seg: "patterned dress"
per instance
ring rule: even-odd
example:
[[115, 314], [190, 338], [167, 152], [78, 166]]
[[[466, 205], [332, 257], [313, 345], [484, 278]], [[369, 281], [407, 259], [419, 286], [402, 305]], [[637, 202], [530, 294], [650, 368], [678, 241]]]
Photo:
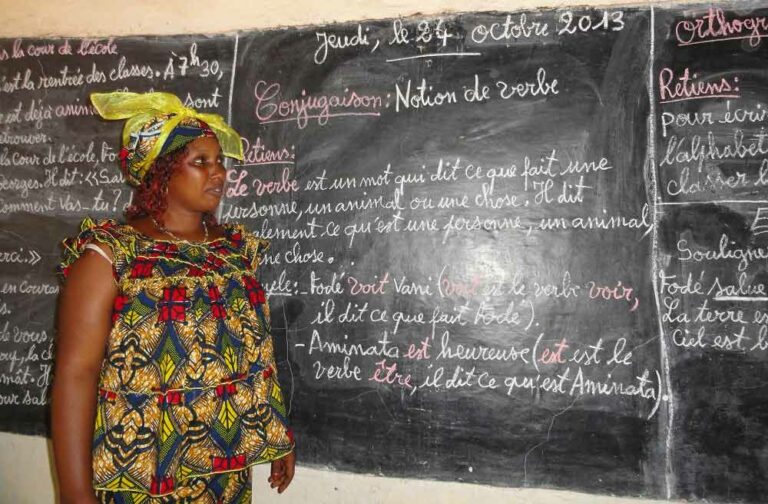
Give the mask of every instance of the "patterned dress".
[[109, 245], [114, 257], [113, 273], [118, 289], [112, 316], [113, 322], [100, 375], [93, 441], [93, 483], [102, 502], [188, 502], [213, 503], [250, 502], [249, 466], [278, 459], [293, 450], [293, 437], [286, 425], [286, 410], [277, 379], [270, 328], [270, 314], [264, 291], [258, 279], [257, 268], [269, 244], [240, 225], [225, 225], [225, 235], [206, 243], [152, 239], [129, 226], [107, 219], [95, 222], [88, 217], [82, 221], [80, 235], [64, 240], [64, 259], [58, 269], [66, 278], [70, 265], [84, 252], [86, 244], [96, 241]]

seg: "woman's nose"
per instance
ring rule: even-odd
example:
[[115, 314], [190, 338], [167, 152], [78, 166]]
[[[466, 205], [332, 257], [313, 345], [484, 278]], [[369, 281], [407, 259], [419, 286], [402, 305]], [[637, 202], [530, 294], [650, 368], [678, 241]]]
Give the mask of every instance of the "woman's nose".
[[211, 176], [214, 177], [219, 177], [224, 178], [226, 175], [226, 169], [222, 160], [217, 160], [213, 167]]

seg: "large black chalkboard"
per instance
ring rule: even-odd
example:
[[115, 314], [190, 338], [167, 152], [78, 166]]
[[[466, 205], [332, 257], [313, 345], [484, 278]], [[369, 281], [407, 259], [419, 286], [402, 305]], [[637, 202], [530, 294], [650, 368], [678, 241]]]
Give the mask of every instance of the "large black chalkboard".
[[83, 216], [113, 216], [130, 200], [113, 164], [119, 125], [100, 122], [85, 105], [90, 91], [117, 89], [174, 91], [189, 104], [225, 115], [242, 135], [247, 158], [230, 166], [220, 220], [243, 222], [273, 243], [263, 265], [273, 313], [273, 330], [283, 383], [303, 463], [366, 473], [516, 486], [566, 488], [601, 493], [761, 502], [766, 492], [766, 355], [765, 232], [768, 228], [767, 170], [763, 145], [766, 17], [756, 6], [734, 10], [715, 7], [571, 9], [437, 16], [203, 37], [135, 37], [106, 40], [1, 40], [0, 54], [0, 430], [45, 434], [45, 399], [50, 376], [58, 244]]
[[60, 285], [53, 271], [61, 255], [60, 239], [78, 233], [77, 224], [86, 214], [96, 218], [113, 217], [128, 204], [131, 194], [115, 165], [122, 125], [95, 119], [88, 95], [93, 91], [128, 88], [138, 90], [165, 89], [176, 93], [189, 104], [202, 99], [210, 110], [227, 115], [226, 96], [231, 86], [232, 42], [228, 36], [110, 39], [3, 40], [0, 45], [0, 210], [2, 244], [0, 258], [0, 429], [23, 433], [47, 433], [46, 411], [52, 368], [55, 304]]

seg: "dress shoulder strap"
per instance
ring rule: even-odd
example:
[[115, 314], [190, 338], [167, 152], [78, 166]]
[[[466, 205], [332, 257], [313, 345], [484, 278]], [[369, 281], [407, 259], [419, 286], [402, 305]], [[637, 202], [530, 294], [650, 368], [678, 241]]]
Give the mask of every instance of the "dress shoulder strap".
[[104, 252], [102, 248], [98, 246], [93, 243], [88, 243], [85, 245], [85, 249], [87, 249], [92, 250], [96, 252], [104, 258], [111, 264], [113, 264], [113, 260]]
[[242, 238], [244, 250], [243, 254], [248, 262], [248, 269], [252, 270], [256, 270], [263, 260], [263, 256], [270, 247], [270, 241], [266, 239], [257, 236], [251, 231], [241, 224], [235, 224], [235, 232], [240, 234]]
[[94, 243], [98, 242], [108, 245], [115, 261], [111, 261], [114, 279], [118, 280], [118, 265], [125, 261], [126, 247], [122, 240], [118, 224], [112, 219], [103, 219], [96, 221], [87, 216], [80, 222], [80, 232], [75, 236], [65, 239], [61, 242], [63, 247], [62, 260], [57, 267], [57, 272], [66, 278], [73, 263], [82, 256], [87, 249], [95, 250], [109, 259], [102, 249]]

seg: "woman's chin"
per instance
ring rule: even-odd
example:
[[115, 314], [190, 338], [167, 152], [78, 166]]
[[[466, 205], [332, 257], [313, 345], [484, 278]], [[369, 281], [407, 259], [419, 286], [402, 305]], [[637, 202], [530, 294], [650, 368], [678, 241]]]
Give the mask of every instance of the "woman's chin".
[[210, 209], [205, 211], [210, 211], [214, 210], [218, 207], [220, 203], [222, 198], [221, 194], [210, 193], [204, 193], [203, 199], [202, 197], [200, 202]]

